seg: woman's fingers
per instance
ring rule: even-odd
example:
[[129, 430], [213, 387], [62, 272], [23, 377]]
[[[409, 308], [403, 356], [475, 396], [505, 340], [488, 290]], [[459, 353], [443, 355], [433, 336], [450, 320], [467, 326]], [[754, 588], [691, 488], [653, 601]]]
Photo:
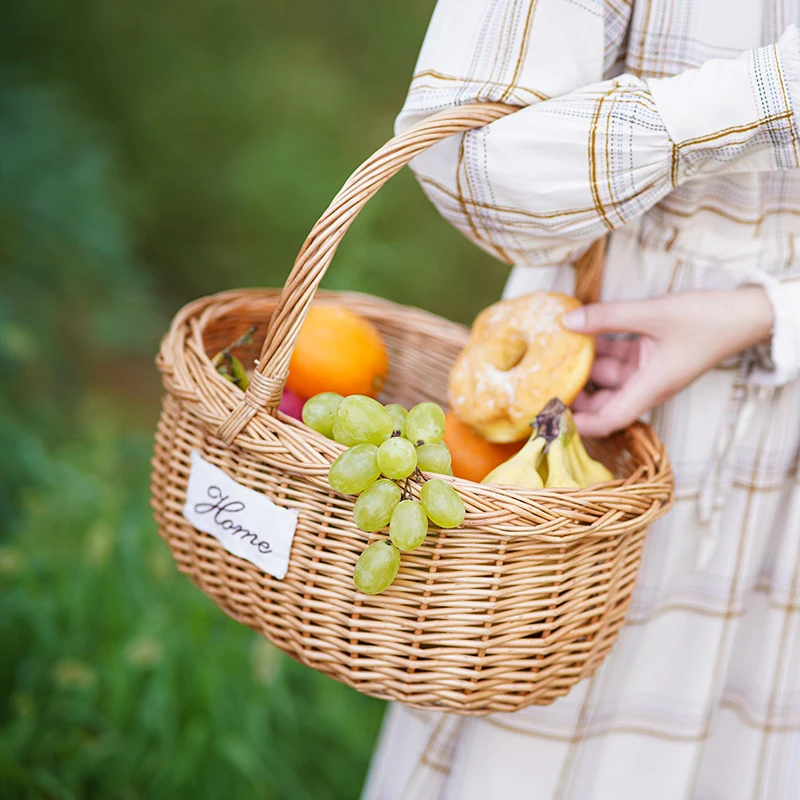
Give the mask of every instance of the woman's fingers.
[[593, 365], [590, 376], [590, 380], [597, 385], [601, 387], [615, 388], [624, 382], [627, 372], [625, 363], [616, 358], [603, 356], [596, 359]]
[[582, 392], [572, 404], [572, 409], [575, 414], [584, 412], [589, 413], [593, 413], [599, 410], [607, 402], [612, 399], [617, 392], [611, 389], [601, 389], [590, 394]]
[[[763, 290], [741, 290], [726, 292], [682, 292], [648, 300], [588, 305], [563, 317], [563, 324], [567, 327], [597, 336], [597, 361], [592, 374], [593, 383], [602, 387], [600, 391], [580, 400], [575, 410], [575, 421], [581, 433], [591, 436], [604, 436], [628, 426], [644, 413], [666, 401], [724, 358], [768, 339], [768, 329], [772, 317]], [[630, 340], [629, 334], [639, 334], [632, 349], [633, 341], [607, 342], [610, 333], [612, 339]]]
[[639, 342], [641, 338], [638, 334], [624, 335], [602, 334], [595, 337], [595, 346], [596, 358], [603, 356], [609, 356], [622, 361], [634, 359], [639, 347]]
[[645, 300], [602, 303], [587, 305], [571, 311], [562, 317], [562, 324], [569, 329], [590, 334], [613, 333], [652, 333], [657, 316], [654, 312], [657, 301]]
[[592, 395], [592, 401], [574, 414], [575, 422], [581, 434], [594, 437], [603, 437], [622, 429], [633, 423], [638, 417], [661, 402], [668, 391], [664, 383], [664, 376], [657, 374], [657, 369], [651, 367], [638, 370], [621, 388], [614, 390], [605, 390]]

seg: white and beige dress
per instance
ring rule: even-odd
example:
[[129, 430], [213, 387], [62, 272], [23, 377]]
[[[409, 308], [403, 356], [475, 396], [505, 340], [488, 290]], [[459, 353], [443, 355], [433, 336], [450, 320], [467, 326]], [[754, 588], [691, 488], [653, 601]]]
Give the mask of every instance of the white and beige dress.
[[756, 349], [714, 369], [653, 413], [651, 420], [668, 447], [677, 478], [675, 509], [649, 530], [641, 572], [625, 629], [599, 672], [550, 706], [473, 719], [390, 706], [364, 792], [364, 800], [683, 800], [800, 799], [800, 142], [800, 0], [439, 0], [398, 125], [399, 130], [440, 109], [480, 99], [509, 102], [526, 108], [483, 129], [443, 142], [413, 162], [414, 171], [439, 212], [478, 244], [513, 266], [507, 295], [545, 288], [572, 289], [570, 264], [594, 239], [609, 235], [603, 299], [633, 299], [703, 288], [723, 288], [758, 282], [766, 287], [776, 312], [771, 347]]

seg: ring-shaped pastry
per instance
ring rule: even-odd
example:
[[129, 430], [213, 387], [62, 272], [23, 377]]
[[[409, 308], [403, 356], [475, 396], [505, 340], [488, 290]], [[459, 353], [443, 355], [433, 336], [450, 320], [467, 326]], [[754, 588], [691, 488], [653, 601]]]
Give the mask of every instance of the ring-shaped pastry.
[[449, 379], [449, 402], [453, 413], [489, 442], [511, 442], [526, 438], [530, 432], [530, 424], [541, 409], [552, 397], [559, 397], [566, 405], [570, 405], [589, 379], [595, 351], [594, 337], [565, 329], [560, 322], [562, 315], [581, 306], [575, 297], [553, 292], [537, 292], [496, 303], [483, 310], [474, 322], [467, 345], [454, 363]]

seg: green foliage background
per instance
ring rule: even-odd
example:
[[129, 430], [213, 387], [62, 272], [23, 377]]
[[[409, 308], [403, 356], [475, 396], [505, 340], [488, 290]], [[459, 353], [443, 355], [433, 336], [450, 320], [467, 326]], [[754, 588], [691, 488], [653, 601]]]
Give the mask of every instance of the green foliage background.
[[[160, 336], [179, 305], [201, 294], [243, 285], [281, 285], [306, 233], [351, 170], [386, 139], [403, 98], [433, 2], [203, 0], [156, 3], [145, 0], [7, 0], [0, 14], [0, 615], [0, 796], [12, 798], [357, 798], [384, 706], [286, 659], [267, 643], [221, 614], [177, 572], [154, 530], [147, 502], [148, 461], [161, 388], [152, 360]], [[326, 286], [371, 292], [466, 321], [497, 296], [506, 271], [463, 240], [438, 218], [409, 174], [404, 172], [367, 206], [340, 249]]]

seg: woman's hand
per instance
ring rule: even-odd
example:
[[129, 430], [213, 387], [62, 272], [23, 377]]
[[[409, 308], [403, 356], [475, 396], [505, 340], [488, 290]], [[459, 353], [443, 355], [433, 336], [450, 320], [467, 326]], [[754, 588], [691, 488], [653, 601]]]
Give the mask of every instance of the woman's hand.
[[[565, 315], [563, 324], [573, 330], [597, 335], [597, 352], [590, 379], [599, 389], [591, 394], [582, 393], [573, 405], [577, 427], [583, 435], [601, 437], [628, 426], [645, 412], [663, 403], [701, 375], [727, 358], [769, 339], [773, 322], [772, 307], [765, 291], [756, 285], [729, 291], [689, 291], [641, 301], [614, 302], [589, 305]], [[599, 334], [635, 334], [631, 336], [603, 336]]]

